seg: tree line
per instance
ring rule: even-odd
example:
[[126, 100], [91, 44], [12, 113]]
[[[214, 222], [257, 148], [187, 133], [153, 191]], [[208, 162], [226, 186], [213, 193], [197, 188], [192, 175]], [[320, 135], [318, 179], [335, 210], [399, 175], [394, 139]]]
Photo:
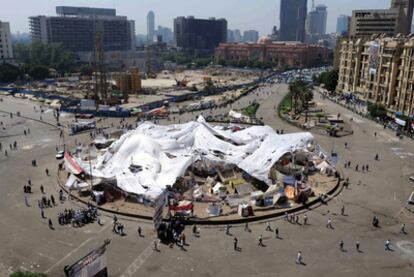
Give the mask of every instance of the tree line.
[[66, 49], [59, 43], [44, 44], [40, 42], [33, 42], [29, 44], [16, 44], [13, 49], [15, 58], [16, 64], [5, 64], [7, 63], [0, 64], [0, 82], [13, 82], [17, 80], [40, 80], [49, 77], [50, 69], [54, 69], [59, 75], [63, 75], [66, 73], [73, 72], [77, 67], [75, 55], [73, 52]]

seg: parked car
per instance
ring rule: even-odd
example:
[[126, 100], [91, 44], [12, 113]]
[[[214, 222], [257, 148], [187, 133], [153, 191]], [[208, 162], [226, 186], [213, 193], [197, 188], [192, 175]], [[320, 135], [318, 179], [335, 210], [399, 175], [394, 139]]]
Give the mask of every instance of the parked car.
[[55, 157], [56, 157], [57, 160], [63, 159], [64, 155], [64, 151], [62, 150], [58, 151], [58, 152]]

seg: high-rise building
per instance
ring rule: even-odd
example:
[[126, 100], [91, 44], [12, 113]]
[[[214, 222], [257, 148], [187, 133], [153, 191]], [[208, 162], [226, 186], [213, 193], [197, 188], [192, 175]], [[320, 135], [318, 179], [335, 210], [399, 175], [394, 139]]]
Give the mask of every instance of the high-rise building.
[[314, 10], [310, 11], [306, 19], [306, 30], [308, 34], [313, 35], [323, 35], [326, 33], [327, 15], [327, 7], [324, 5], [317, 5]]
[[259, 32], [255, 30], [248, 30], [243, 32], [243, 42], [252, 42], [256, 43], [258, 41], [259, 37]]
[[147, 42], [150, 43], [154, 42], [155, 30], [155, 15], [153, 11], [149, 11], [147, 15]]
[[4, 22], [0, 21], [0, 63], [2, 62], [9, 61], [13, 59], [13, 51], [11, 37], [10, 26], [8, 22]]
[[159, 36], [161, 37], [161, 41], [167, 44], [173, 44], [174, 38], [173, 32], [170, 28], [166, 27], [158, 26], [157, 31], [157, 36]]
[[399, 24], [398, 32], [405, 35], [410, 33], [411, 29], [412, 20], [413, 16], [414, 0], [392, 0], [391, 4], [391, 8], [395, 8], [400, 10], [399, 19], [398, 17], [399, 21], [398, 26]]
[[349, 29], [349, 16], [344, 15], [340, 15], [337, 19], [337, 21], [336, 32], [340, 34], [347, 33], [348, 33]]
[[96, 35], [99, 32], [102, 36], [102, 46], [105, 51], [126, 51], [135, 48], [133, 39], [135, 36], [135, 25], [134, 21], [128, 20], [126, 16], [117, 16], [115, 9], [88, 8], [84, 7], [73, 7], [61, 6], [56, 8], [57, 16], [35, 16], [29, 18], [32, 40], [47, 43], [61, 43], [66, 48], [75, 52], [90, 51], [94, 51], [95, 47]]
[[205, 50], [210, 51], [215, 49], [219, 44], [227, 41], [227, 21], [224, 19], [217, 19], [213, 18], [205, 19], [197, 19], [191, 16], [189, 17], [179, 17], [174, 19], [174, 37], [177, 48], [184, 50]]
[[306, 33], [305, 32], [305, 24], [307, 12], [307, 0], [281, 0], [280, 13], [280, 32], [279, 36], [281, 41], [299, 41], [304, 42]]
[[350, 27], [350, 37], [352, 38], [369, 37], [374, 34], [383, 34], [391, 36], [394, 36], [398, 34], [407, 35], [410, 33], [413, 11], [414, 0], [392, 0], [391, 7], [388, 9], [360, 10], [354, 10], [352, 16]]

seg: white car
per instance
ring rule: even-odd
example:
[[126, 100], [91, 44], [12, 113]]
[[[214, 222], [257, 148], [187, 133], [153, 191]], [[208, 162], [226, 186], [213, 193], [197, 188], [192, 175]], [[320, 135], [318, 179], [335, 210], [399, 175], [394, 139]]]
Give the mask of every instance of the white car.
[[63, 159], [64, 155], [64, 151], [62, 150], [60, 151], [58, 151], [58, 152], [55, 157], [56, 157], [57, 160]]

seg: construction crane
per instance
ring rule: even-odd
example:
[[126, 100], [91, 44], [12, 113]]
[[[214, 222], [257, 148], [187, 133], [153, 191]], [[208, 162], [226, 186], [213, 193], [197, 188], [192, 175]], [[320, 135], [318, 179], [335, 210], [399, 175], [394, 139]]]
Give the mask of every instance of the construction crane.
[[153, 73], [152, 62], [152, 56], [151, 58], [152, 53], [151, 51], [151, 47], [149, 44], [146, 48], [146, 72], [147, 78], [155, 78], [156, 76], [154, 72]]

